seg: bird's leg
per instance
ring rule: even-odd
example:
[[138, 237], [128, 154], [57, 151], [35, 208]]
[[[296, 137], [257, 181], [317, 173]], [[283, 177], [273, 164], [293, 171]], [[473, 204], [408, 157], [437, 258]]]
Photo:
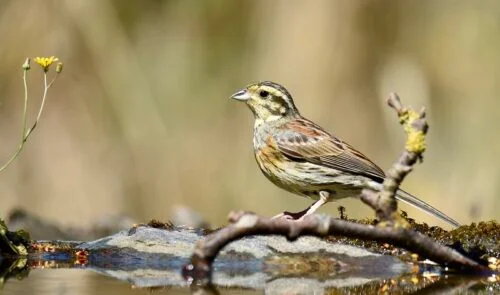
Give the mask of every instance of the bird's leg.
[[315, 213], [320, 207], [327, 203], [331, 201], [331, 197], [329, 192], [324, 191], [320, 191], [319, 196], [320, 196], [319, 200], [314, 203], [310, 206], [304, 210], [296, 213], [286, 211], [273, 217], [272, 218], [272, 219], [281, 218], [289, 219], [298, 221], [303, 219], [308, 215]]
[[285, 211], [272, 217], [272, 219], [282, 218], [292, 220], [298, 220], [304, 216], [309, 211], [312, 206], [318, 202], [318, 201], [312, 205], [308, 207], [304, 210], [299, 212], [293, 212]]
[[326, 191], [320, 191], [319, 193], [320, 199], [314, 203], [307, 209], [306, 210], [305, 214], [304, 214], [298, 218], [298, 220], [302, 220], [303, 219], [308, 215], [315, 213], [320, 207], [329, 202], [332, 200], [330, 193]]

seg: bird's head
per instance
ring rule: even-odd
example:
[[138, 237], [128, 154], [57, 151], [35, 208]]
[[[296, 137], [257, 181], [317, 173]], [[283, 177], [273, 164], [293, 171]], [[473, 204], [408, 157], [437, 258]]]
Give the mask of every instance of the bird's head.
[[289, 117], [294, 117], [300, 115], [295, 105], [289, 92], [282, 85], [268, 81], [250, 84], [232, 95], [231, 98], [246, 102], [246, 103], [254, 114], [256, 120], [261, 120], [265, 122], [273, 121]]

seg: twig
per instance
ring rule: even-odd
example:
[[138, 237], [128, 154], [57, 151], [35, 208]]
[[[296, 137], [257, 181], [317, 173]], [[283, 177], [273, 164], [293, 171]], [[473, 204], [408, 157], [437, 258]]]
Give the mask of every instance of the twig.
[[396, 111], [402, 125], [407, 135], [407, 140], [404, 151], [399, 158], [388, 171], [383, 183], [383, 188], [381, 192], [376, 192], [372, 190], [368, 189], [363, 190], [360, 197], [362, 201], [374, 209], [379, 220], [392, 223], [395, 221], [401, 221], [397, 212], [397, 203], [395, 197], [396, 192], [404, 179], [411, 171], [413, 166], [417, 161], [423, 159], [422, 155], [425, 150], [425, 136], [428, 129], [428, 125], [425, 118], [425, 108], [418, 113], [402, 106], [399, 96], [395, 93], [391, 93], [387, 101], [388, 105]]

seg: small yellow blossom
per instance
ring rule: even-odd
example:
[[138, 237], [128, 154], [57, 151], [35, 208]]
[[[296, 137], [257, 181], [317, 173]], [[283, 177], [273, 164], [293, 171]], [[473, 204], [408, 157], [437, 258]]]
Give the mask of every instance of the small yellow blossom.
[[49, 57], [35, 57], [34, 60], [37, 63], [43, 68], [44, 72], [47, 72], [49, 68], [53, 63], [58, 61], [59, 60], [57, 57], [53, 56]]

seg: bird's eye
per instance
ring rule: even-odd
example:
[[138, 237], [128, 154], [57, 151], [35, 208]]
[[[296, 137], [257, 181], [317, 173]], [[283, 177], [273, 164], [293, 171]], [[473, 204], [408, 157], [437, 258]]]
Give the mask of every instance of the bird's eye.
[[265, 98], [269, 96], [269, 92], [264, 90], [262, 90], [259, 92], [259, 96], [262, 98]]

